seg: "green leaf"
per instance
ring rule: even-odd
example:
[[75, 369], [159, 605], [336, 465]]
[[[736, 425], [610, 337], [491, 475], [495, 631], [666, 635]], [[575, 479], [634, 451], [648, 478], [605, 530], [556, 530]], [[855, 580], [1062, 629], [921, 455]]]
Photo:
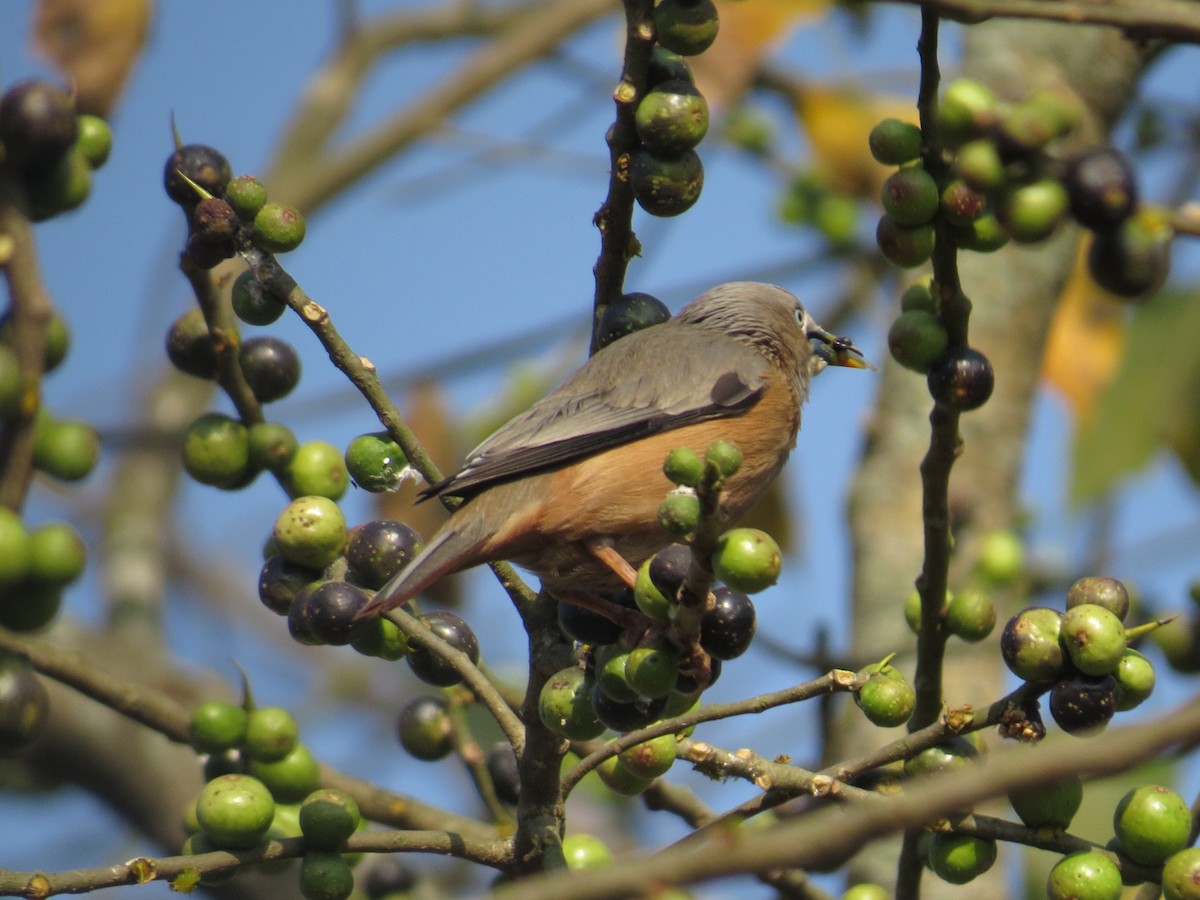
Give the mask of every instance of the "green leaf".
[[1200, 404], [1195, 402], [1200, 381], [1200, 305], [1193, 294], [1178, 291], [1163, 291], [1135, 312], [1128, 335], [1125, 358], [1112, 384], [1099, 402], [1094, 419], [1078, 431], [1075, 442], [1070, 497], [1075, 505], [1094, 500], [1112, 491], [1119, 480], [1146, 466], [1162, 448], [1174, 444], [1180, 435], [1194, 434], [1200, 439]]

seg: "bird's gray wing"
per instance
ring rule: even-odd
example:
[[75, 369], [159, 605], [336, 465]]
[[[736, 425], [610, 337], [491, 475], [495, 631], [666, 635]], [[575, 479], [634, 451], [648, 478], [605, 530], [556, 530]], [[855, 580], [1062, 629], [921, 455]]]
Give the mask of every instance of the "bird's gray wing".
[[[753, 405], [762, 393], [770, 363], [755, 349], [718, 332], [670, 321], [621, 338], [591, 358], [579, 371], [524, 413], [513, 418], [470, 453], [461, 472], [423, 491], [423, 497], [451, 494], [470, 495], [491, 484], [561, 466], [622, 444], [695, 422], [736, 413]], [[669, 347], [669, 358], [663, 358], [663, 347]]]

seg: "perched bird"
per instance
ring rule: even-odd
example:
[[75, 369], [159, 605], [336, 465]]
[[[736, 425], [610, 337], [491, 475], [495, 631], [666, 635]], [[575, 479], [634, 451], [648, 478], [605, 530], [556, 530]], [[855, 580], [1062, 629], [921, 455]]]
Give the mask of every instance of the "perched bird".
[[723, 483], [719, 512], [732, 523], [748, 510], [779, 473], [796, 441], [811, 376], [831, 364], [862, 368], [870, 366], [853, 345], [819, 328], [796, 298], [778, 286], [736, 281], [708, 290], [667, 321], [628, 335], [603, 348], [549, 395], [504, 425], [470, 453], [461, 471], [424, 491], [422, 496], [458, 495], [465, 500], [408, 566], [380, 589], [360, 618], [399, 606], [446, 574], [487, 562], [508, 559], [540, 576], [543, 588], [559, 598], [610, 591], [629, 583], [635, 567], [675, 539], [657, 521], [658, 506], [673, 486], [663, 473], [663, 460], [675, 447], [688, 446], [702, 456], [709, 444], [724, 437], [741, 450], [743, 465]]

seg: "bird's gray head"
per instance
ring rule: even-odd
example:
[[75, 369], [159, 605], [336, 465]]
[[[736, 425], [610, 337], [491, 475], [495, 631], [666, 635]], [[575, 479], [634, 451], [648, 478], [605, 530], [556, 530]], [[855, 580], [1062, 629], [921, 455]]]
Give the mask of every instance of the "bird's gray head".
[[815, 375], [829, 365], [864, 368], [871, 366], [849, 340], [835, 337], [817, 324], [795, 296], [778, 286], [756, 282], [731, 282], [714, 287], [688, 304], [676, 317], [679, 322], [713, 329], [755, 346], [761, 353], [801, 376]]

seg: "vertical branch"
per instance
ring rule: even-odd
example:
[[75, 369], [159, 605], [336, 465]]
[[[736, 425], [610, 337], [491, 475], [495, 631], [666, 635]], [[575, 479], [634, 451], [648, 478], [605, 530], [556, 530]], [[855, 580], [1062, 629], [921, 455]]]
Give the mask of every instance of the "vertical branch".
[[[637, 102], [645, 92], [646, 79], [654, 43], [653, 0], [624, 0], [626, 23], [626, 43], [622, 78], [614, 93], [616, 118], [607, 135], [610, 152], [610, 179], [607, 197], [594, 217], [594, 223], [601, 233], [601, 252], [594, 267], [595, 285], [593, 326], [597, 322], [604, 306], [621, 296], [628, 263], [634, 256], [640, 255], [640, 245], [632, 229], [634, 196], [629, 177], [630, 155], [638, 143], [634, 119]], [[597, 350], [594, 327], [590, 352]]]

